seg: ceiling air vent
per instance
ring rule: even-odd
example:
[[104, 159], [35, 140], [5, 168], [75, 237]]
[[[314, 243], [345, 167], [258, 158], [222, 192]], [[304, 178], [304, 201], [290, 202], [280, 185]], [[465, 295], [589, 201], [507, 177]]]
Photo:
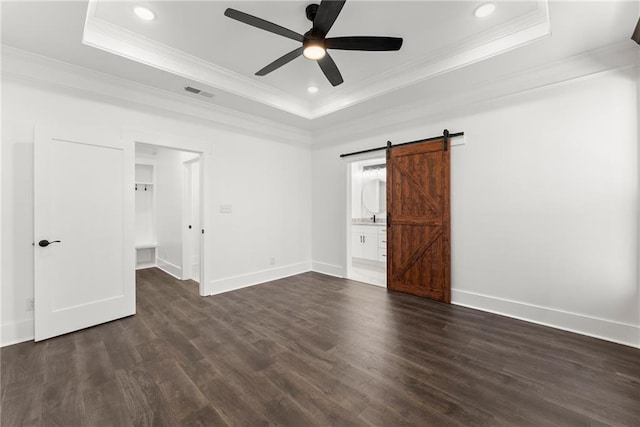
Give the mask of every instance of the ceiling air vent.
[[204, 91], [200, 89], [189, 86], [185, 86], [184, 89], [185, 91], [198, 95], [210, 98], [212, 98], [214, 95], [208, 92]]

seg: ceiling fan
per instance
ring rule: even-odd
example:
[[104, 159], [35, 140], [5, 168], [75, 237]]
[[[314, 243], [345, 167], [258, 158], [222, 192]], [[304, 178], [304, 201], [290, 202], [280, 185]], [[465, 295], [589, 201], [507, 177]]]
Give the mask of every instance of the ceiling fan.
[[317, 61], [322, 71], [332, 85], [336, 86], [344, 82], [336, 64], [326, 50], [331, 49], [369, 51], [398, 51], [401, 47], [404, 39], [393, 37], [359, 36], [326, 38], [327, 34], [333, 25], [347, 0], [323, 0], [318, 4], [311, 4], [306, 7], [306, 16], [313, 24], [312, 28], [303, 35], [273, 23], [237, 10], [229, 8], [224, 11], [226, 16], [252, 26], [301, 42], [302, 46], [282, 56], [255, 73], [259, 76], [263, 76], [281, 67], [301, 55], [308, 59]]

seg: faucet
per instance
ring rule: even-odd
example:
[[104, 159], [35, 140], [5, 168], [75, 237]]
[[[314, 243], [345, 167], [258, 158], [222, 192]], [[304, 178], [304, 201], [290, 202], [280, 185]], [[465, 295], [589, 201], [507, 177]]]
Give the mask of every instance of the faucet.
[[373, 223], [377, 222], [376, 221], [376, 217], [375, 214], [374, 214], [371, 219], [372, 219]]

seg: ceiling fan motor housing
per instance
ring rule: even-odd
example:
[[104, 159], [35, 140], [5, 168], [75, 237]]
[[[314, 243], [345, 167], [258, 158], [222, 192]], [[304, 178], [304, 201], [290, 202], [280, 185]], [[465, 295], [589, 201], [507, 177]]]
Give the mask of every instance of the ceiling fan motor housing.
[[305, 10], [307, 19], [313, 22], [315, 18], [319, 5], [317, 4], [309, 4], [306, 8]]
[[[314, 34], [314, 30], [312, 27], [309, 31], [304, 34], [303, 47], [305, 49], [309, 47], [316, 46], [325, 49], [324, 37]], [[320, 4], [309, 4], [305, 10], [307, 19], [313, 23], [317, 13]]]
[[254, 74], [264, 76], [287, 64], [300, 56], [316, 62], [333, 87], [343, 83], [343, 79], [337, 66], [326, 49], [369, 51], [396, 51], [401, 48], [403, 39], [396, 37], [370, 36], [326, 37], [341, 11], [347, 0], [323, 0], [318, 4], [308, 4], [305, 9], [306, 16], [312, 23], [312, 28], [303, 35], [289, 29], [249, 14], [228, 7], [223, 14], [228, 17], [260, 29], [300, 42], [302, 46], [295, 49], [272, 62]]
[[324, 37], [319, 36], [314, 34], [313, 30], [314, 29], [310, 30], [304, 34], [303, 47], [305, 48], [312, 45], [317, 46], [321, 46], [319, 47], [325, 48]]

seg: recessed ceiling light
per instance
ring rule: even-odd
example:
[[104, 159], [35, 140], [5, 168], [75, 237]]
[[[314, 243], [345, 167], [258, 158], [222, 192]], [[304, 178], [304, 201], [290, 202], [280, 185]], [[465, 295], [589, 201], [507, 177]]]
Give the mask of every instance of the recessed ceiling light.
[[479, 18], [483, 18], [488, 16], [490, 15], [495, 11], [496, 7], [494, 3], [485, 3], [476, 8], [474, 12], [474, 15]]
[[312, 94], [314, 94], [318, 92], [318, 87], [314, 86], [309, 86], [307, 89], [308, 92]]
[[148, 8], [141, 6], [137, 6], [134, 8], [134, 12], [140, 19], [148, 21], [156, 19], [155, 18], [155, 13], [151, 10]]

